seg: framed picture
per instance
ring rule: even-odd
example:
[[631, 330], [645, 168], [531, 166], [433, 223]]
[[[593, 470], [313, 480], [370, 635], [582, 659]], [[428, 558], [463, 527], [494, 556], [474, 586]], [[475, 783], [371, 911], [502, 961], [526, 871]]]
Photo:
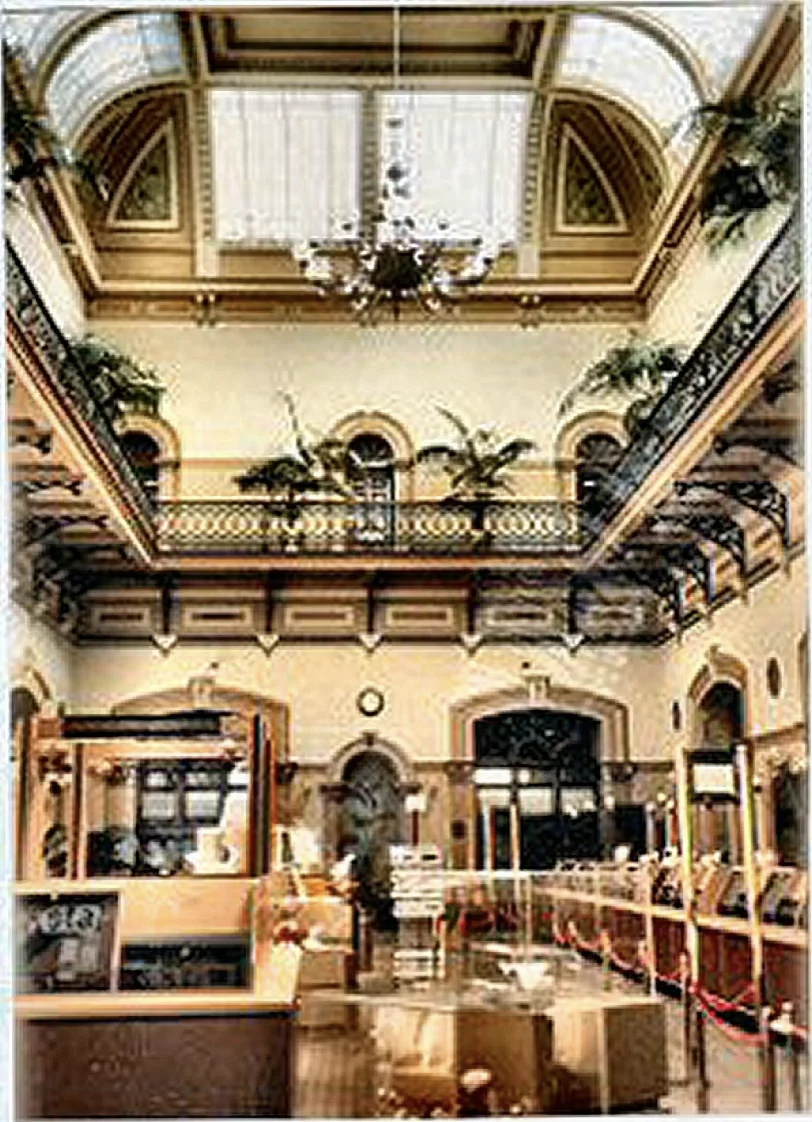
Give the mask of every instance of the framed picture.
[[87, 990], [110, 990], [116, 988], [119, 900], [119, 893], [62, 893], [56, 890], [52, 893], [19, 894], [16, 898], [15, 932], [16, 937], [17, 991], [23, 993], [50, 992], [77, 992]]

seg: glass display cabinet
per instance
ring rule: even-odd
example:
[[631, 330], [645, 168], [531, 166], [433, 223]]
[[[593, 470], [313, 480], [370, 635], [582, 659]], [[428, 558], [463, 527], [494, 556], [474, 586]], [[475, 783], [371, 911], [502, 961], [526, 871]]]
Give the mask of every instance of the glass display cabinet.
[[761, 918], [764, 923], [773, 924], [783, 927], [806, 930], [807, 924], [808, 878], [805, 870], [789, 867], [777, 867], [768, 874], [766, 884], [761, 899]]

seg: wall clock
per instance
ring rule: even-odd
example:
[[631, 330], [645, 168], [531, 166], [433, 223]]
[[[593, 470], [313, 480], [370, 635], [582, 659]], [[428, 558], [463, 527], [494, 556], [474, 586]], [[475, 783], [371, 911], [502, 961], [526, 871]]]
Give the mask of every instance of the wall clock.
[[381, 713], [384, 707], [385, 701], [383, 693], [378, 689], [371, 687], [366, 687], [357, 695], [356, 704], [358, 709], [365, 717], [374, 717]]

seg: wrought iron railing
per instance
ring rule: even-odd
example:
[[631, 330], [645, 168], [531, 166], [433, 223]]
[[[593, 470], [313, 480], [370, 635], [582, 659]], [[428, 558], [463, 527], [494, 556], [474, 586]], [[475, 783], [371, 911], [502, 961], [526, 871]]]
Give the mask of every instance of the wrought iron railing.
[[532, 554], [579, 551], [582, 543], [577, 504], [557, 501], [494, 501], [475, 508], [438, 502], [358, 503], [340, 501], [304, 502], [289, 512], [281, 501], [243, 498], [239, 500], [193, 500], [159, 503], [157, 514], [157, 540], [160, 551], [173, 554], [256, 555], [289, 552], [299, 554], [374, 554], [444, 556], [484, 551], [489, 555]]
[[117, 471], [126, 490], [148, 527], [155, 517], [154, 504], [148, 496], [93, 386], [73, 352], [70, 344], [56, 324], [12, 245], [6, 241], [6, 304], [24, 330], [52, 384], [58, 398], [66, 399], [66, 404], [91, 427], [95, 438], [106, 454], [112, 470]]
[[590, 536], [595, 537], [605, 528], [667, 453], [696, 421], [800, 288], [802, 269], [802, 238], [800, 213], [796, 210], [788, 219], [747, 277], [719, 315], [710, 329], [693, 351], [645, 424], [630, 442], [602, 493], [596, 516], [590, 520]]

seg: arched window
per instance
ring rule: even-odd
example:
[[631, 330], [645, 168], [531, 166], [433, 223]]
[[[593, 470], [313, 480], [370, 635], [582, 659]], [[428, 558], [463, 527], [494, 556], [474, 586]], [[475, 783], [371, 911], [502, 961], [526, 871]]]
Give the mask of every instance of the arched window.
[[156, 441], [147, 434], [138, 430], [131, 430], [122, 435], [121, 442], [127, 455], [141, 482], [147, 495], [153, 502], [157, 502], [159, 495], [160, 473], [160, 449]]
[[622, 455], [623, 449], [619, 442], [612, 436], [602, 433], [594, 433], [581, 439], [576, 448], [576, 498], [587, 517], [596, 514], [611, 496], [612, 475]]
[[378, 433], [364, 432], [357, 435], [349, 441], [350, 465], [348, 472], [348, 481], [359, 504], [355, 516], [354, 524], [356, 539], [364, 542], [389, 540], [394, 529], [395, 477], [394, 454], [390, 443]]

